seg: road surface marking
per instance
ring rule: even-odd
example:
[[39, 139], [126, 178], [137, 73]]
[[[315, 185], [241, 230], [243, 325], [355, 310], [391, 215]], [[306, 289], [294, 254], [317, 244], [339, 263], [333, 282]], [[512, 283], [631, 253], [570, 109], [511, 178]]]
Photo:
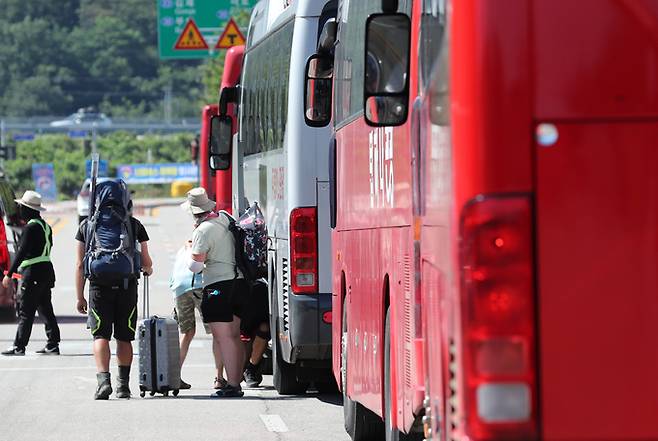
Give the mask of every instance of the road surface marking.
[[[31, 367], [27, 366], [17, 367], [0, 367], [0, 372], [20, 372], [43, 371], [67, 371], [94, 370], [97, 368], [91, 364], [87, 366], [63, 366], [41, 367]], [[189, 365], [185, 364], [185, 368], [201, 368], [203, 369], [214, 368], [214, 364], [191, 364]], [[23, 360], [32, 358], [36, 360], [37, 356], [25, 356], [23, 357], [12, 357], [15, 358], [19, 358]], [[38, 358], [42, 358], [45, 356], [41, 356]]]
[[58, 232], [62, 230], [64, 226], [66, 226], [70, 220], [68, 217], [63, 217], [55, 220], [52, 227], [52, 233], [54, 237]]
[[74, 379], [80, 381], [88, 383], [97, 383], [97, 379], [96, 378], [77, 376], [75, 376]]
[[268, 431], [273, 432], [281, 433], [282, 432], [288, 432], [288, 428], [282, 419], [279, 415], [265, 415], [261, 414], [260, 417]]

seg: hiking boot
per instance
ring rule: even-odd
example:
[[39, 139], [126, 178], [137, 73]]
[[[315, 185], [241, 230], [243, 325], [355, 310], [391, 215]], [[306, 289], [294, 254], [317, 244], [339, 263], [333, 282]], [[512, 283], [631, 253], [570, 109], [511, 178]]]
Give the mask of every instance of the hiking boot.
[[214, 382], [214, 389], [222, 389], [228, 386], [228, 382], [223, 378], [221, 378], [215, 377]]
[[97, 379], [98, 385], [94, 397], [95, 400], [108, 400], [113, 391], [111, 385], [110, 376], [110, 372], [103, 372], [101, 373], [97, 373]]
[[258, 387], [262, 381], [263, 377], [258, 368], [258, 366], [254, 366], [250, 362], [244, 372], [244, 379], [247, 387], [252, 388]]
[[125, 378], [117, 377], [117, 383], [116, 398], [121, 399], [129, 399], [131, 396], [129, 385], [129, 378]]
[[213, 395], [212, 393], [211, 398], [239, 398], [244, 396], [244, 393], [239, 385], [235, 387], [229, 384], [224, 388], [217, 390]]
[[25, 354], [25, 348], [21, 348], [14, 346], [12, 346], [6, 350], [1, 352], [2, 355], [9, 356], [24, 356]]
[[60, 353], [59, 346], [57, 345], [51, 347], [47, 345], [43, 348], [35, 352], [38, 354], [43, 355], [60, 355]]
[[186, 382], [181, 379], [180, 382], [180, 389], [183, 390], [191, 389], [191, 385], [190, 384]]

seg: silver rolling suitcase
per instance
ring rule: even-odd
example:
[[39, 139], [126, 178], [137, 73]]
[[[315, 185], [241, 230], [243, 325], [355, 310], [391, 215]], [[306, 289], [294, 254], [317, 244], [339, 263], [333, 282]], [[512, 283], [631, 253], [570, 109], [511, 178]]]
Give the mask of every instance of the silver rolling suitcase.
[[177, 397], [180, 387], [180, 354], [178, 324], [174, 319], [167, 317], [149, 316], [149, 281], [148, 276], [144, 276], [143, 305], [143, 319], [138, 325], [139, 353], [139, 370], [140, 396], [144, 397], [147, 391], [152, 396], [158, 393], [168, 396], [170, 392]]

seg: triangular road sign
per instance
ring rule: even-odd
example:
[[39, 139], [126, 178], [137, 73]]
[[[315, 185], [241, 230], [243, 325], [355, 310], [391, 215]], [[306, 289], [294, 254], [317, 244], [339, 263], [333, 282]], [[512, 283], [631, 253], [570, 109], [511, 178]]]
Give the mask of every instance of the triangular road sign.
[[209, 49], [209, 48], [201, 33], [192, 18], [190, 18], [185, 27], [178, 38], [174, 48], [180, 50], [196, 50]]
[[245, 37], [241, 32], [236, 22], [231, 18], [228, 23], [224, 31], [220, 37], [214, 49], [227, 49], [231, 47], [245, 44]]

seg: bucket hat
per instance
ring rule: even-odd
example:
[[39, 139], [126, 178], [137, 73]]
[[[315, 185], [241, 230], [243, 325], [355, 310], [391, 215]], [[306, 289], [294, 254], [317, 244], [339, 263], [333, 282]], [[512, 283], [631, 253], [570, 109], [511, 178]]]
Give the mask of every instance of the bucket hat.
[[187, 200], [179, 206], [184, 210], [194, 215], [212, 211], [215, 209], [216, 203], [208, 197], [206, 190], [201, 187], [191, 189], [187, 193]]
[[42, 198], [41, 194], [31, 190], [27, 190], [20, 199], [15, 199], [15, 202], [19, 204], [40, 212], [47, 210], [42, 205]]

